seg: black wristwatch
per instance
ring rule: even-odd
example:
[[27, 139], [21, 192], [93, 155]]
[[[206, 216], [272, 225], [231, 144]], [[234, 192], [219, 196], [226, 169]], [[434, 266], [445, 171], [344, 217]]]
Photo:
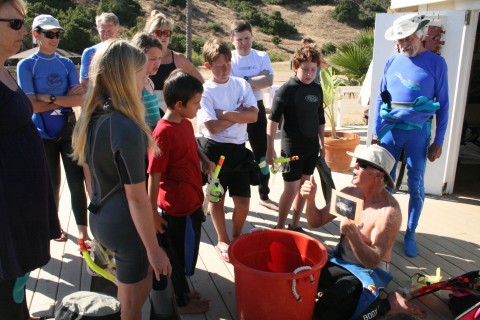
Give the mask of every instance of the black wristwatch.
[[247, 76], [242, 77], [244, 78], [245, 81], [246, 79], [247, 83], [250, 78]]
[[50, 94], [50, 102], [53, 103], [56, 101], [56, 96], [52, 94], [51, 96]]

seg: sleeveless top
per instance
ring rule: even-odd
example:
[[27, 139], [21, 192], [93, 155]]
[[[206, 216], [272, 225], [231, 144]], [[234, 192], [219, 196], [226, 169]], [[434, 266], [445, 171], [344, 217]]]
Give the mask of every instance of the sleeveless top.
[[172, 49], [171, 53], [172, 57], [172, 62], [169, 64], [161, 64], [156, 74], [155, 75], [151, 75], [150, 78], [153, 82], [154, 84], [155, 90], [163, 90], [164, 83], [170, 74], [172, 72], [177, 69], [176, 64], [175, 66], [174, 53]]
[[153, 131], [158, 121], [161, 117], [158, 97], [156, 92], [150, 93], [145, 87], [142, 91], [142, 101], [145, 107], [145, 120], [147, 124]]
[[22, 276], [29, 272], [46, 264], [50, 258], [50, 240], [60, 236], [60, 228], [54, 196], [49, 176], [46, 158], [41, 138], [31, 119], [33, 113], [32, 106], [28, 98], [20, 88], [12, 90], [0, 81], [0, 231], [1, 237], [0, 264], [0, 280]]

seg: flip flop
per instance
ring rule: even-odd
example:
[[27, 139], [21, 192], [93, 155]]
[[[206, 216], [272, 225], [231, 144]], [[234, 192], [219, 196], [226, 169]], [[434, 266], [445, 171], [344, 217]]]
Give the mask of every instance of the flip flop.
[[222, 249], [218, 245], [215, 245], [215, 248], [224, 262], [230, 263], [228, 254], [228, 250]]
[[53, 239], [54, 241], [59, 242], [66, 242], [68, 239], [67, 234], [62, 228], [61, 230], [61, 236], [59, 238]]

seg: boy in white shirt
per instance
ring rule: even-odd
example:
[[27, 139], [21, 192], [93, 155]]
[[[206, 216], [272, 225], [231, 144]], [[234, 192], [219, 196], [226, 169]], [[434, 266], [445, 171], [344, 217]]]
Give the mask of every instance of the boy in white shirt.
[[[205, 82], [201, 103], [201, 108], [198, 113], [198, 121], [201, 132], [207, 140], [204, 150], [211, 161], [217, 163], [221, 155], [226, 156], [219, 176], [220, 182], [226, 192], [227, 188], [234, 203], [232, 235], [232, 240], [240, 236], [242, 228], [249, 210], [250, 196], [250, 184], [258, 183], [258, 166], [254, 161], [252, 152], [244, 146], [247, 139], [247, 124], [257, 121], [258, 110], [255, 97], [249, 84], [243, 79], [230, 76], [231, 70], [231, 52], [227, 44], [221, 40], [215, 39], [206, 42], [203, 48], [203, 54], [206, 68], [212, 72], [212, 79]], [[228, 248], [231, 241], [226, 230], [224, 208], [224, 194], [218, 203], [210, 203], [210, 211], [219, 241], [215, 247], [224, 261], [229, 262]]]

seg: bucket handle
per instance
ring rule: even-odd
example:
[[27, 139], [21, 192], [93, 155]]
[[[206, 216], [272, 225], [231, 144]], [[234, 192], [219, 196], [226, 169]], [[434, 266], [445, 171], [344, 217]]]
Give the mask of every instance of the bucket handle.
[[[296, 288], [296, 279], [293, 279], [292, 284], [292, 292], [294, 296], [297, 301], [301, 302], [302, 300], [301, 296], [297, 293]], [[306, 270], [310, 270], [313, 269], [309, 266], [303, 266], [295, 269], [293, 272], [295, 274], [300, 273], [298, 272]], [[315, 284], [315, 281], [313, 275], [310, 275], [309, 278], [310, 278], [310, 282], [311, 284]]]

